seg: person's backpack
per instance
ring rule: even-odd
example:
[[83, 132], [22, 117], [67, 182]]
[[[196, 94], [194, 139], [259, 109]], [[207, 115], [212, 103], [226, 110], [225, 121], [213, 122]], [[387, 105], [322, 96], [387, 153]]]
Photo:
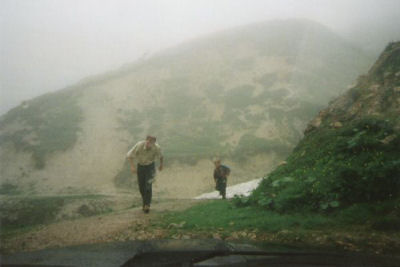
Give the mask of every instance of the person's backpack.
[[230, 172], [231, 171], [229, 167], [225, 165], [221, 165], [221, 166], [226, 174], [226, 176], [229, 176]]

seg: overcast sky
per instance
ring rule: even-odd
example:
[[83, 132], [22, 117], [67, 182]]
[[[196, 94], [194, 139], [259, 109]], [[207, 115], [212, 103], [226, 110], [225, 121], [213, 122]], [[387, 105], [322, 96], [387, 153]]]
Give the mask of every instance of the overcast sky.
[[[389, 24], [396, 29], [400, 29], [400, 0], [277, 0], [273, 1], [263, 0], [108, 0], [0, 0], [0, 115], [22, 101], [47, 92], [57, 90], [77, 82], [82, 78], [117, 68], [125, 63], [131, 62], [147, 54], [151, 54], [189, 39], [234, 26], [282, 18], [308, 18], [319, 22], [344, 35], [352, 36], [356, 29], [379, 32], [379, 27]], [[363, 28], [359, 25], [370, 25]]]

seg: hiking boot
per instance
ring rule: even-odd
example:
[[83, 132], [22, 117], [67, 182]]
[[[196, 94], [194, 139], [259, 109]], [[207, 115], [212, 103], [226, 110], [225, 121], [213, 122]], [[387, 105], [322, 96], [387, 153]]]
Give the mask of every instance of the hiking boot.
[[150, 206], [146, 205], [143, 207], [143, 212], [145, 213], [149, 213], [150, 209]]

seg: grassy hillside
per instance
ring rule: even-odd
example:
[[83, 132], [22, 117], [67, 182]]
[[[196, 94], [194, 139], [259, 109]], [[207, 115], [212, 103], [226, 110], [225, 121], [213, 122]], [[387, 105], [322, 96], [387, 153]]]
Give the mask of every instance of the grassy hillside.
[[18, 124], [24, 125], [16, 131], [9, 131], [5, 130], [0, 136], [0, 146], [11, 142], [15, 147], [17, 151], [27, 151], [32, 153], [32, 158], [37, 169], [44, 168], [46, 160], [52, 153], [65, 151], [76, 143], [78, 137], [79, 125], [83, 119], [82, 111], [78, 104], [79, 92], [68, 90], [56, 93], [50, 93], [26, 102], [20, 106], [11, 110], [1, 118], [1, 123], [0, 130], [4, 130], [7, 125]]
[[[219, 144], [217, 151], [227, 151], [220, 144], [238, 131], [242, 135], [255, 133], [265, 121], [272, 121], [271, 129], [279, 128], [280, 133], [285, 135], [288, 146], [293, 145], [302, 136], [298, 124], [314, 115], [329, 98], [345, 88], [358, 74], [356, 70], [367, 66], [366, 56], [360, 51], [350, 46], [323, 27], [307, 21], [283, 21], [249, 26], [221, 33], [180, 46], [148, 61], [142, 66], [131, 67], [139, 74], [142, 70], [165, 69], [166, 73], [153, 76], [155, 85], [149, 87], [154, 97], [140, 113], [137, 109], [126, 115], [125, 124], [134, 124], [133, 129], [129, 128], [130, 132], [137, 134], [149, 131], [158, 131], [168, 149], [178, 148], [176, 155], [184, 155], [188, 148], [201, 156], [204, 151], [194, 144], [204, 147], [204, 143], [210, 142], [210, 147], [215, 147], [211, 140]], [[173, 136], [180, 136], [179, 140], [192, 139], [194, 143], [188, 146], [174, 142]], [[255, 135], [268, 141], [276, 137], [264, 132]], [[234, 151], [241, 139], [227, 143], [231, 146], [229, 151]], [[350, 72], [342, 73], [340, 69], [349, 67]], [[213, 154], [213, 149], [205, 148], [206, 153]], [[174, 129], [168, 129], [170, 122], [174, 125]], [[207, 142], [203, 141], [205, 132], [208, 137]], [[346, 61], [349, 56], [358, 60]], [[136, 124], [142, 122], [141, 128]]]
[[217, 200], [195, 206], [185, 211], [165, 215], [162, 221], [163, 225], [172, 225], [170, 232], [172, 237], [181, 236], [209, 237], [228, 240], [232, 238], [273, 243], [296, 245], [302, 248], [309, 246], [341, 248], [353, 251], [366, 251], [376, 253], [398, 254], [400, 246], [400, 91], [400, 42], [389, 44], [366, 76], [360, 77], [356, 85], [344, 94], [334, 100], [309, 123], [304, 135], [286, 161], [265, 177], [257, 189], [248, 197], [236, 197], [231, 201]]
[[[344, 90], [370, 64], [370, 57], [348, 43], [323, 26], [307, 20], [286, 20], [250, 25], [221, 32], [188, 42], [155, 55], [147, 60], [133, 63], [113, 72], [86, 79], [68, 90], [63, 90], [27, 101], [9, 112], [1, 118], [0, 138], [1, 142], [1, 159], [5, 162], [1, 171], [2, 184], [20, 186], [19, 191], [56, 191], [65, 188], [95, 192], [135, 189], [132, 177], [127, 170], [124, 155], [133, 144], [150, 133], [156, 135], [167, 159], [165, 184], [175, 183], [190, 187], [186, 181], [176, 181], [173, 168], [179, 169], [178, 164], [184, 165], [184, 172], [193, 173], [192, 179], [198, 181], [209, 175], [210, 170], [205, 170], [202, 160], [208, 160], [219, 154], [236, 170], [231, 182], [237, 182], [248, 179], [248, 175], [257, 175], [267, 172], [288, 154], [301, 137], [306, 124], [324, 104]], [[195, 192], [201, 192], [213, 187], [208, 182]], [[247, 163], [255, 163], [249, 171]], [[177, 191], [188, 191], [180, 187]], [[213, 168], [210, 161], [208, 168]]]
[[[298, 210], [305, 207], [315, 210], [325, 210], [344, 207], [357, 203], [373, 203], [381, 201], [395, 201], [400, 195], [400, 184], [399, 180], [400, 166], [400, 137], [394, 127], [393, 118], [368, 117], [347, 124], [339, 129], [326, 128], [309, 134], [301, 141], [287, 160], [287, 164], [279, 167], [265, 179], [250, 199], [259, 205], [282, 211]], [[389, 143], [384, 141], [390, 139]]]
[[367, 203], [379, 206], [389, 214], [393, 222], [400, 223], [400, 208], [399, 204], [400, 190], [400, 115], [400, 93], [398, 89], [400, 82], [400, 43], [393, 43], [388, 45], [384, 52], [366, 76], [360, 78], [358, 84], [344, 95], [332, 102], [330, 106], [322, 111], [318, 117], [312, 121], [307, 129], [307, 133], [288, 158], [286, 164], [279, 167], [265, 178], [259, 187], [247, 201], [263, 207], [280, 211], [292, 211], [300, 209], [319, 210], [332, 210], [351, 207]]

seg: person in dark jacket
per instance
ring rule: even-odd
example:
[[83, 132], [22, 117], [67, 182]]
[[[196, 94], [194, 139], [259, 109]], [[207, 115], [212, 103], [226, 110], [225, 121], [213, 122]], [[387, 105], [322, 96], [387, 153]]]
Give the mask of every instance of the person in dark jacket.
[[216, 184], [216, 190], [219, 191], [219, 192], [223, 199], [226, 199], [226, 193], [227, 179], [230, 173], [230, 168], [226, 166], [221, 164], [221, 160], [220, 159], [216, 159], [214, 162], [215, 166], [214, 173], [214, 180]]

